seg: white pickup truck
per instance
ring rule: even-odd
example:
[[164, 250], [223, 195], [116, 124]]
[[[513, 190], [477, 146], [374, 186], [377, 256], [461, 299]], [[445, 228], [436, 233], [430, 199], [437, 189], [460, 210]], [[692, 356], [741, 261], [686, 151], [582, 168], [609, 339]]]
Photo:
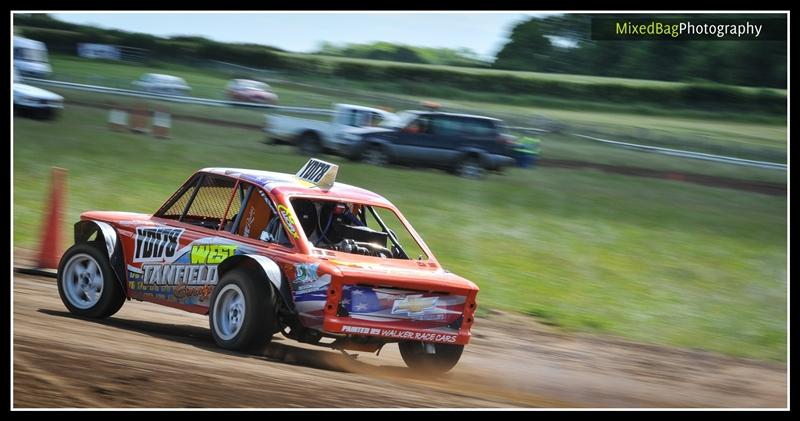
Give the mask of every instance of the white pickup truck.
[[273, 142], [293, 144], [299, 147], [302, 152], [311, 155], [325, 151], [336, 153], [341, 153], [341, 146], [352, 141], [353, 134], [364, 128], [376, 127], [386, 121], [397, 119], [396, 115], [381, 109], [347, 104], [335, 104], [330, 122], [324, 121], [280, 115], [267, 115], [264, 131]]

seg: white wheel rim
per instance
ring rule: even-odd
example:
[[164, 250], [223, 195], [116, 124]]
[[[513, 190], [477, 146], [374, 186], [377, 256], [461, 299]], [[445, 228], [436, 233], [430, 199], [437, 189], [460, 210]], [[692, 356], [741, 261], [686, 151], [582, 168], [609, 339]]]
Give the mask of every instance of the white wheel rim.
[[104, 281], [102, 272], [98, 263], [91, 255], [81, 253], [74, 256], [68, 261], [64, 268], [64, 272], [62, 276], [63, 287], [68, 300], [73, 306], [84, 310], [92, 307], [96, 305], [102, 296]]
[[377, 148], [374, 147], [369, 149], [366, 153], [366, 162], [370, 164], [377, 165], [381, 165], [385, 164], [385, 158], [383, 153]]
[[482, 169], [478, 163], [474, 160], [470, 160], [462, 166], [462, 175], [468, 178], [476, 178], [480, 176]]
[[214, 305], [213, 320], [213, 324], [217, 334], [222, 340], [229, 340], [235, 337], [241, 329], [245, 316], [246, 305], [244, 295], [242, 291], [237, 285], [229, 284], [223, 288], [217, 296]]

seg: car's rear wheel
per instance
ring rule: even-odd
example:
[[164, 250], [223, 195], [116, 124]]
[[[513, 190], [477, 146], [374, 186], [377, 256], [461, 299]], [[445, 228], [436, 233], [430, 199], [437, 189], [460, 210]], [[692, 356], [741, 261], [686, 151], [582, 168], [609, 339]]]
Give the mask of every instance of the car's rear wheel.
[[456, 173], [462, 177], [472, 179], [482, 179], [485, 173], [485, 170], [478, 156], [469, 155], [460, 160], [456, 168]]
[[256, 279], [247, 270], [237, 269], [226, 273], [215, 288], [210, 301], [209, 314], [210, 329], [215, 342], [222, 348], [240, 351], [257, 351], [263, 349], [270, 341], [272, 336], [276, 331], [277, 322], [276, 303], [276, 295], [267, 281]]
[[125, 294], [122, 287], [115, 277], [107, 256], [97, 247], [89, 243], [79, 243], [74, 245], [63, 255], [58, 268], [57, 283], [59, 294], [64, 304], [71, 313], [84, 317], [103, 318], [113, 315], [120, 309], [125, 300]]
[[322, 146], [319, 137], [315, 133], [311, 132], [306, 132], [301, 135], [298, 146], [301, 152], [308, 155], [313, 156], [318, 154], [322, 152]]
[[399, 349], [402, 357], [407, 366], [412, 369], [424, 372], [437, 373], [443, 373], [452, 369], [458, 362], [463, 352], [464, 346], [462, 345], [435, 343], [430, 343], [415, 341], [407, 341], [398, 343]]
[[381, 166], [387, 165], [389, 161], [388, 156], [384, 148], [380, 145], [370, 145], [364, 152], [362, 156], [363, 163], [364, 162], [372, 165]]

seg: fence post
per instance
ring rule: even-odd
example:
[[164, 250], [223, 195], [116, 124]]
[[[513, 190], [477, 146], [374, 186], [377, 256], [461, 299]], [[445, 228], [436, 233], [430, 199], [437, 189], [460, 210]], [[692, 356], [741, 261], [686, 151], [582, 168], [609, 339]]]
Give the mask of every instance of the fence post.
[[153, 117], [153, 128], [152, 133], [156, 138], [167, 139], [171, 138], [169, 134], [171, 126], [171, 116], [168, 110], [164, 107], [159, 106], [154, 110]]
[[116, 102], [111, 103], [108, 121], [110, 126], [113, 131], [123, 131], [128, 128], [128, 114], [127, 109], [118, 105]]

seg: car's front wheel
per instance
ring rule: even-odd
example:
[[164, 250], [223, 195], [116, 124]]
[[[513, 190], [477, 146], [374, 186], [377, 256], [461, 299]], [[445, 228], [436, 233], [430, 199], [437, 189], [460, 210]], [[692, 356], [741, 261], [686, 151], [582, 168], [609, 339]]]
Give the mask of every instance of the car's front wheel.
[[484, 177], [485, 170], [479, 157], [470, 155], [463, 158], [456, 166], [456, 173], [462, 177], [472, 179], [480, 179]]
[[266, 280], [255, 279], [248, 271], [238, 269], [225, 273], [215, 288], [210, 301], [209, 314], [210, 329], [214, 340], [222, 348], [241, 351], [257, 351], [263, 348], [269, 343], [277, 325], [276, 298], [273, 290]]
[[387, 154], [384, 148], [380, 145], [370, 145], [364, 152], [362, 156], [362, 160], [366, 163], [377, 166], [384, 166], [389, 163], [389, 159]]
[[301, 152], [312, 157], [321, 153], [322, 151], [322, 147], [321, 142], [319, 138], [315, 133], [311, 132], [305, 132], [299, 139], [299, 143], [298, 145]]
[[458, 362], [462, 354], [464, 347], [463, 345], [436, 343], [430, 343], [415, 341], [406, 341], [398, 344], [401, 355], [404, 361], [409, 368], [423, 372], [436, 373], [443, 373], [452, 369]]
[[62, 301], [70, 312], [80, 316], [96, 318], [104, 318], [115, 314], [121, 307], [125, 300], [125, 294], [122, 287], [116, 279], [107, 256], [97, 247], [89, 243], [79, 243], [74, 245], [63, 255], [59, 265], [57, 280], [58, 291]]

